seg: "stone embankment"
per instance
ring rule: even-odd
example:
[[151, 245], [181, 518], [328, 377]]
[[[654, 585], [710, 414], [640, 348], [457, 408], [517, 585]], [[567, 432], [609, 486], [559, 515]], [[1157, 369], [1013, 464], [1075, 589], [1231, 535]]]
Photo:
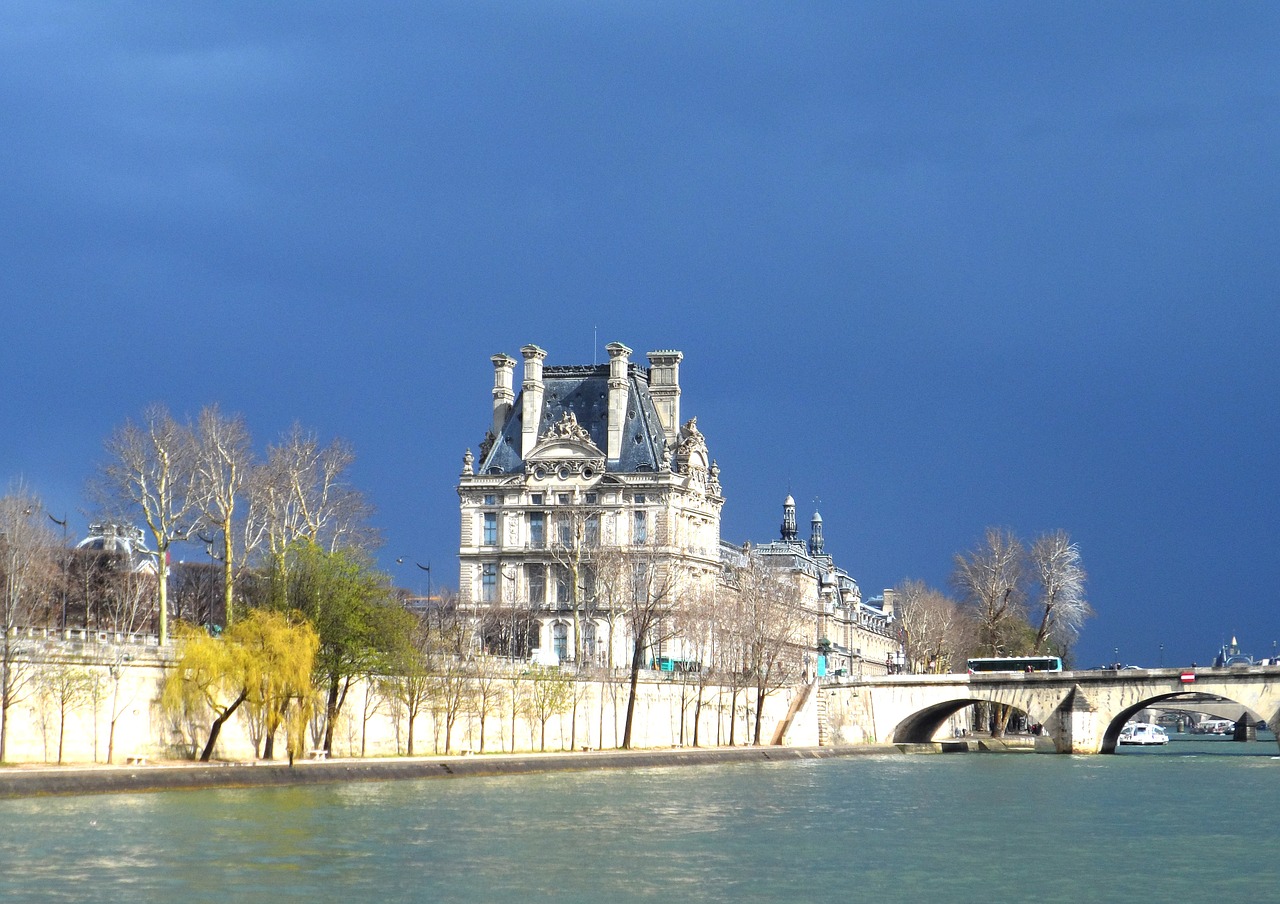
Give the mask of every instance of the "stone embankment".
[[300, 761], [291, 766], [285, 763], [252, 762], [204, 764], [182, 763], [124, 766], [17, 767], [0, 770], [0, 799], [6, 798], [99, 793], [134, 793], [155, 791], [305, 785], [345, 782], [438, 778], [657, 767], [708, 765], [747, 762], [781, 762], [897, 752], [893, 746], [867, 746], [838, 748], [804, 747], [748, 747], [695, 749], [620, 750], [549, 754], [504, 754], [439, 757]]

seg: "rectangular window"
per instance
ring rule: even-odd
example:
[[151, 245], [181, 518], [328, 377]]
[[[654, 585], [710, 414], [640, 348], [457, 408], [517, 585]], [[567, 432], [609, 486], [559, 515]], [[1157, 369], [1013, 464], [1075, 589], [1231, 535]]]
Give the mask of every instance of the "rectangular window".
[[571, 573], [566, 567], [557, 565], [555, 566], [556, 594], [557, 602], [563, 604], [568, 604], [573, 602]]
[[496, 495], [486, 494], [484, 497], [483, 505], [491, 506], [496, 504]]
[[497, 514], [492, 512], [484, 512], [483, 529], [483, 545], [490, 546], [497, 545], [498, 537]]
[[634, 512], [633, 542], [636, 544], [645, 544], [647, 541], [647, 516], [645, 512], [641, 511]]
[[585, 493], [585, 504], [594, 505], [598, 503], [598, 493]]
[[532, 512], [529, 516], [529, 540], [531, 548], [545, 548], [545, 513], [541, 512]]
[[543, 494], [539, 493], [531, 494], [530, 499], [532, 505], [542, 505], [544, 500]]
[[646, 601], [648, 594], [648, 567], [647, 563], [637, 563], [634, 567], [632, 578], [633, 580], [633, 597], [636, 602], [641, 603]]
[[645, 504], [647, 500], [645, 494], [635, 494], [633, 498], [635, 504]]
[[481, 601], [490, 603], [497, 601], [497, 567], [496, 563], [485, 563], [482, 565], [481, 596]]
[[600, 518], [598, 514], [592, 514], [587, 517], [585, 525], [585, 540], [587, 545], [592, 546], [598, 546], [600, 542]]
[[534, 604], [542, 604], [546, 602], [546, 575], [545, 566], [541, 564], [526, 565], [529, 594], [529, 603]]
[[567, 505], [571, 503], [571, 498], [569, 494], [558, 494], [557, 499], [557, 503], [561, 505]]
[[555, 516], [556, 542], [563, 547], [570, 548], [573, 544], [573, 539], [572, 522], [568, 515], [559, 514]]

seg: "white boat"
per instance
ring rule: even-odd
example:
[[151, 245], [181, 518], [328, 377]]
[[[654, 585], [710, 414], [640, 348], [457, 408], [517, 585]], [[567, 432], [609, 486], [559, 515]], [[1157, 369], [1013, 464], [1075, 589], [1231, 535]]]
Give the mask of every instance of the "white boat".
[[1234, 733], [1235, 725], [1234, 721], [1223, 719], [1202, 719], [1198, 724], [1193, 727], [1192, 733], [1197, 734], [1225, 735]]
[[1156, 724], [1130, 722], [1125, 725], [1117, 742], [1122, 745], [1154, 746], [1167, 744], [1169, 740], [1168, 736], [1164, 728]]

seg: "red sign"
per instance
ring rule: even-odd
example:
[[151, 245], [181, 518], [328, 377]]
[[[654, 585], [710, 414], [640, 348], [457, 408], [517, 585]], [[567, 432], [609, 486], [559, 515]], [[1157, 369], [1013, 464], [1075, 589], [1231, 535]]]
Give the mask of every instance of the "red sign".
[[1183, 671], [1180, 676], [1180, 681], [1185, 684], [1188, 683], [1194, 683], [1196, 679], [1196, 674], [1192, 671]]

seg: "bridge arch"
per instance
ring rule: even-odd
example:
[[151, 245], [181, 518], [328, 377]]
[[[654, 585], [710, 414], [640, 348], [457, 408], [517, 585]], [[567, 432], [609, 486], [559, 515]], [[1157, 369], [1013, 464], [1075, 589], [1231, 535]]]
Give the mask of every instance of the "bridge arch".
[[939, 731], [957, 713], [968, 707], [980, 704], [1009, 706], [1013, 711], [1024, 715], [1030, 724], [1043, 724], [1047, 713], [1041, 713], [1033, 700], [1002, 698], [998, 695], [985, 694], [970, 688], [968, 692], [914, 711], [898, 722], [890, 734], [891, 743], [924, 744], [934, 741]]
[[934, 705], [914, 713], [899, 723], [892, 732], [891, 741], [895, 743], [922, 744], [931, 742], [937, 733], [948, 720], [958, 712], [976, 702], [983, 702], [973, 699], [957, 699]]
[[[1100, 753], [1115, 753], [1119, 736], [1127, 722], [1144, 709], [1153, 708], [1160, 708], [1158, 704], [1164, 701], [1177, 701], [1188, 696], [1187, 692], [1177, 692], [1154, 695], [1148, 699], [1125, 707], [1115, 714], [1103, 733]], [[1201, 697], [1211, 696], [1218, 702], [1228, 702], [1241, 706], [1256, 722], [1265, 719], [1255, 712], [1244, 702], [1217, 694], [1200, 694]]]

